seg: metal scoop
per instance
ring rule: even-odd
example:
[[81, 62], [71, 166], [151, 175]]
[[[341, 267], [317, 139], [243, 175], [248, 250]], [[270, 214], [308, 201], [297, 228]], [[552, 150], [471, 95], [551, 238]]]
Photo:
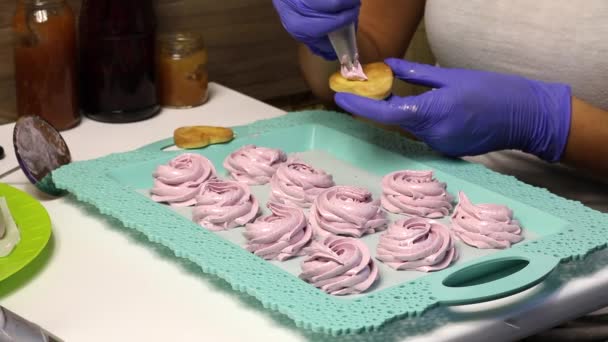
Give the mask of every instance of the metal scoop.
[[61, 340], [36, 324], [31, 322], [0, 306], [0, 341], [31, 342], [61, 342]]
[[61, 135], [56, 129], [43, 119], [37, 116], [25, 116], [18, 119], [15, 125], [13, 133], [13, 141], [15, 153], [19, 164], [19, 166], [29, 180], [33, 184], [40, 190], [48, 194], [55, 196], [63, 195], [64, 191], [58, 189], [54, 186], [51, 173], [58, 168], [71, 162], [71, 155], [68, 147]]

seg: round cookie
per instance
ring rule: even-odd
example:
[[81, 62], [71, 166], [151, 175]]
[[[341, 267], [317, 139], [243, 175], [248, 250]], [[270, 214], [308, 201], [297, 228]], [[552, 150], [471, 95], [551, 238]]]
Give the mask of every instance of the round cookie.
[[187, 126], [178, 128], [174, 132], [174, 142], [176, 146], [185, 149], [195, 149], [204, 147], [213, 144], [225, 143], [231, 141], [234, 137], [234, 133], [232, 129], [224, 127], [204, 126]]
[[345, 92], [369, 98], [380, 100], [387, 98], [390, 94], [392, 89], [394, 77], [392, 70], [389, 66], [382, 62], [377, 62], [368, 64], [362, 66], [364, 73], [368, 76], [368, 81], [350, 80], [343, 77], [339, 71], [333, 74], [329, 80], [329, 85], [332, 90], [336, 92]]

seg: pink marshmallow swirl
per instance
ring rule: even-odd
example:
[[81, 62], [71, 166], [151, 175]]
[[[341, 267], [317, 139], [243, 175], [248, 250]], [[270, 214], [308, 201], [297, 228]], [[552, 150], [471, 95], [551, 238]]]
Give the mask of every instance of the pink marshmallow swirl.
[[340, 295], [359, 294], [370, 288], [379, 276], [377, 265], [373, 261], [367, 247], [359, 240], [352, 238], [332, 236], [328, 236], [323, 242], [313, 241], [311, 247], [307, 248], [308, 255], [302, 263], [302, 272], [299, 277], [314, 286], [332, 295]]
[[447, 187], [446, 183], [438, 182], [433, 175], [433, 171], [420, 171], [406, 170], [394, 172], [385, 176], [382, 181], [382, 189], [383, 193], [381, 198], [382, 206], [388, 211], [393, 213], [410, 215], [429, 218], [441, 218], [448, 215], [453, 206], [452, 205], [453, 197], [446, 191]]
[[284, 163], [287, 159], [286, 155], [282, 150], [262, 147], [258, 147], [254, 145], [246, 145], [232, 153], [226, 158], [223, 164], [224, 168], [228, 171], [233, 179], [251, 185], [262, 185], [268, 183], [276, 171], [280, 164]]
[[212, 179], [204, 184], [199, 195], [196, 198], [197, 204], [192, 213], [194, 221], [209, 230], [215, 231], [228, 230], [243, 225], [252, 221], [257, 215], [259, 210], [259, 206], [258, 202], [251, 193], [249, 187], [245, 184], [234, 181], [226, 181], [219, 179]]
[[185, 153], [173, 159], [166, 165], [160, 165], [153, 174], [154, 179], [154, 186], [151, 190], [151, 197], [153, 201], [169, 203], [174, 206], [190, 206], [196, 203], [195, 197], [199, 192], [204, 182], [216, 177], [216, 170], [211, 161], [201, 155], [189, 153]]
[[355, 62], [352, 64], [352, 68], [349, 68], [347, 64], [345, 64], [341, 65], [341, 69], [340, 69], [342, 77], [343, 77], [348, 80], [355, 81], [366, 81], [369, 79], [368, 78], [365, 74], [361, 65], [359, 62]]
[[398, 270], [415, 270], [426, 272], [441, 270], [449, 266], [456, 257], [457, 254], [451, 234], [447, 227], [436, 221], [423, 218], [410, 218], [400, 220], [390, 225], [387, 231], [381, 236], [377, 249], [377, 258], [385, 263], [392, 268]]
[[321, 235], [333, 234], [338, 235], [356, 237], [358, 238], [366, 234], [376, 232], [385, 229], [388, 222], [386, 215], [381, 209], [379, 201], [372, 198], [372, 194], [368, 191], [362, 188], [346, 186], [335, 186], [323, 192], [318, 196], [313, 205], [310, 212], [310, 223], [317, 233]]
[[521, 227], [518, 221], [514, 220], [512, 211], [507, 207], [503, 205], [489, 204], [483, 204], [473, 205], [464, 193], [459, 192], [459, 202], [452, 216], [452, 230], [462, 241], [469, 245], [482, 249], [503, 249], [508, 248], [512, 245], [523, 240]]
[[272, 190], [270, 200], [272, 202], [295, 205], [304, 208], [309, 208], [315, 199], [322, 191], [335, 185], [332, 176], [321, 170], [313, 168], [312, 166], [302, 161], [294, 159], [290, 159], [279, 167], [270, 182]]
[[247, 224], [244, 235], [248, 240], [246, 249], [254, 254], [267, 260], [275, 259], [283, 261], [295, 256], [299, 256], [301, 251], [312, 240], [312, 230], [309, 226], [305, 214], [301, 208], [275, 203], [269, 203], [268, 207], [273, 214], [259, 218], [255, 222]]

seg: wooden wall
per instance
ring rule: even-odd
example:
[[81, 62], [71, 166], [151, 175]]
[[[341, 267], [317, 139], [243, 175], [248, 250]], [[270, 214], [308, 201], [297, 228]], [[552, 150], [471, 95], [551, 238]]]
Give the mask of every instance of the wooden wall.
[[[209, 65], [210, 79], [261, 100], [267, 100], [287, 97], [291, 95], [304, 93], [308, 90], [299, 72], [296, 53], [296, 44], [284, 30], [269, 0], [154, 0], [157, 11], [160, 31], [185, 30], [198, 30], [205, 35], [209, 54]], [[0, 124], [7, 118], [15, 117], [15, 98], [14, 91], [11, 22], [15, 6], [17, 0], [0, 0]], [[421, 62], [434, 63], [427, 43], [423, 25], [421, 25], [405, 57]], [[405, 84], [399, 84], [396, 88], [396, 93], [404, 95], [419, 92], [420, 88]], [[82, 0], [67, 0], [77, 14]]]
[[11, 0], [0, 0], [0, 117], [13, 117], [15, 114], [15, 100], [14, 96], [12, 39], [10, 26], [15, 6], [15, 2]]
[[[262, 100], [304, 92], [307, 89], [297, 67], [295, 43], [283, 29], [270, 0], [155, 0], [159, 22], [159, 31], [168, 31], [177, 29], [198, 30], [204, 34], [208, 46], [210, 79]], [[10, 25], [17, 0], [0, 0], [0, 117], [14, 117], [15, 109], [11, 31]], [[67, 0], [78, 13], [81, 0]]]

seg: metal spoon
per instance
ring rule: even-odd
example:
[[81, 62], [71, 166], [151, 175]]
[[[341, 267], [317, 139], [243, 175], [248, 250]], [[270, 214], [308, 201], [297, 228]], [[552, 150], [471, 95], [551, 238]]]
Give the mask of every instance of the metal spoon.
[[36, 324], [21, 317], [5, 308], [0, 305], [0, 341], [49, 342], [61, 342], [61, 340]]
[[25, 116], [18, 119], [15, 125], [13, 133], [13, 143], [19, 166], [29, 180], [33, 184], [40, 190], [50, 195], [57, 196], [64, 194], [64, 191], [57, 189], [52, 180], [52, 172], [62, 166], [71, 163], [71, 155], [68, 147], [61, 135], [56, 129], [43, 119], [37, 116]]

